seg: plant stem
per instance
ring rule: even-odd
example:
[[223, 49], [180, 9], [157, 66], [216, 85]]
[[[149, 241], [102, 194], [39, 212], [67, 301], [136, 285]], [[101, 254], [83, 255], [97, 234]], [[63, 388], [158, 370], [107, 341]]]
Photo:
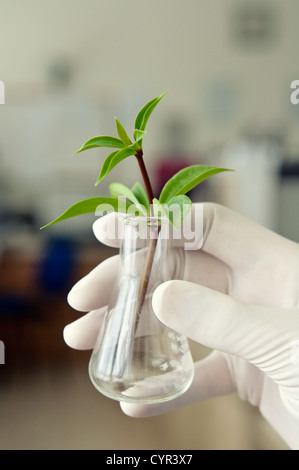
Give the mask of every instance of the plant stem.
[[151, 272], [155, 251], [158, 239], [156, 238], [151, 238], [149, 244], [148, 252], [142, 279], [141, 280], [139, 292], [137, 301], [137, 305], [135, 315], [135, 328], [134, 332], [136, 333], [143, 305], [145, 298]]
[[135, 155], [138, 163], [144, 183], [150, 205], [151, 215], [153, 215], [152, 202], [154, 197], [152, 187], [148, 173], [145, 164], [143, 157], [143, 153], [142, 149], [139, 149], [136, 153]]
[[[137, 301], [137, 306], [135, 314], [135, 334], [137, 329], [140, 317], [141, 312], [146, 294], [150, 276], [153, 261], [158, 238], [158, 233], [156, 237], [151, 237], [149, 242], [149, 246], [144, 272], [141, 281], [139, 293]], [[153, 216], [153, 206], [152, 202], [154, 197], [152, 187], [148, 173], [144, 162], [142, 149], [140, 149], [136, 152], [136, 156], [142, 176], [150, 205], [151, 216]], [[152, 229], [150, 225], [150, 232]]]

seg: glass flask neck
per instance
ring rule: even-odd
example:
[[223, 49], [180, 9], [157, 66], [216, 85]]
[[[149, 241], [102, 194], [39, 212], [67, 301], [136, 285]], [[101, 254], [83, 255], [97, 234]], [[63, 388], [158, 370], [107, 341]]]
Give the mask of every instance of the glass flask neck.
[[120, 253], [123, 267], [123, 274], [133, 277], [138, 277], [144, 275], [148, 270], [149, 278], [149, 283], [152, 287], [159, 284], [167, 279], [166, 270], [167, 272], [167, 262], [169, 251], [169, 238], [167, 230], [167, 218], [141, 217], [128, 217], [123, 218], [124, 228], [124, 236], [121, 245]]

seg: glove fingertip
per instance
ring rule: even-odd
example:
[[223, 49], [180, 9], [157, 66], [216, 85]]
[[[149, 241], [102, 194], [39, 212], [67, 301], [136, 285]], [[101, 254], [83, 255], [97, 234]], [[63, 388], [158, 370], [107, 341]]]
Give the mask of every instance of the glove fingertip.
[[116, 213], [110, 213], [102, 217], [101, 217], [94, 222], [92, 227], [95, 237], [102, 243], [108, 246], [118, 248], [120, 243], [118, 242], [122, 237], [122, 225], [118, 218]]

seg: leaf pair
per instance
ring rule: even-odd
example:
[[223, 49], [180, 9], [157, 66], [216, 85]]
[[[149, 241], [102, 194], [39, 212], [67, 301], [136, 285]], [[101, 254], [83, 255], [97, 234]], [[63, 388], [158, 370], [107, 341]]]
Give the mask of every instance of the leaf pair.
[[141, 215], [146, 216], [150, 215], [150, 204], [147, 197], [146, 193], [142, 185], [137, 182], [130, 190], [126, 185], [119, 183], [114, 183], [110, 184], [109, 188], [111, 196], [115, 198], [124, 198], [128, 201], [135, 205]]
[[[190, 211], [192, 203], [190, 199], [185, 195], [174, 196], [166, 203], [161, 204], [158, 199], [154, 198], [152, 202], [153, 207], [151, 212], [150, 203], [143, 187], [140, 183], [135, 183], [132, 189], [129, 188], [123, 184], [119, 183], [111, 183], [109, 187], [112, 198], [124, 198], [127, 202], [131, 203], [136, 207], [138, 214], [145, 217], [153, 214], [154, 217], [167, 217], [168, 219], [175, 228], [178, 228], [184, 218]], [[129, 212], [132, 212], [132, 208], [128, 207]]]
[[[166, 89], [166, 91], [146, 104], [139, 112], [136, 117], [135, 121], [135, 125], [134, 138], [136, 139], [138, 134], [138, 130], [143, 131], [144, 131], [150, 116], [157, 105], [161, 100], [167, 91]], [[142, 145], [142, 140], [141, 143]]]
[[[159, 199], [153, 198], [153, 210], [152, 212], [154, 216], [166, 216], [173, 225], [178, 228], [183, 219], [189, 212], [191, 208], [192, 202], [186, 194], [203, 181], [212, 176], [218, 173], [230, 170], [206, 165], [192, 165], [177, 172], [173, 177], [168, 180], [161, 191]], [[113, 183], [109, 186], [112, 197], [123, 197], [135, 205], [142, 215], [150, 215], [150, 205], [145, 191], [140, 183], [136, 183], [132, 189], [131, 189], [120, 183]]]
[[95, 185], [98, 185], [107, 174], [120, 162], [130, 156], [135, 155], [142, 149], [142, 143], [143, 139], [147, 133], [145, 129], [150, 116], [157, 105], [161, 100], [166, 92], [166, 91], [159, 96], [153, 99], [142, 108], [137, 115], [135, 120], [134, 141], [132, 142], [127, 133], [124, 127], [116, 117], [115, 119], [117, 132], [119, 138], [107, 136], [102, 136], [94, 137], [85, 142], [79, 150], [75, 154], [81, 153], [83, 151], [95, 148], [104, 147], [120, 149], [115, 151], [114, 151], [106, 157]]

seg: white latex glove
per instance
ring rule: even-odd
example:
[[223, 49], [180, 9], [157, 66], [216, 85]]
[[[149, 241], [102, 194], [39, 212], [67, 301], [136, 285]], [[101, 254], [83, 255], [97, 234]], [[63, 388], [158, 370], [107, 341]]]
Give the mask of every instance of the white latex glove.
[[[141, 417], [164, 413], [175, 408], [236, 391], [241, 398], [259, 407], [261, 413], [292, 449], [299, 449], [299, 245], [284, 238], [221, 206], [209, 203], [203, 205], [204, 225], [203, 245], [201, 249], [186, 252], [186, 259], [184, 280], [167, 281], [154, 292], [153, 304], [156, 315], [165, 324], [192, 339], [214, 350], [208, 357], [196, 363], [194, 380], [188, 391], [177, 399], [158, 405], [138, 405], [126, 403], [121, 404], [123, 411], [130, 416]], [[119, 266], [119, 257], [107, 259], [73, 287], [68, 297], [69, 304], [77, 310], [90, 312], [65, 328], [64, 337], [67, 344], [76, 349], [92, 349], [103, 317], [115, 273]], [[108, 225], [116, 221], [112, 214], [94, 222], [94, 234], [104, 243], [112, 245], [116, 242], [104, 237]]]

